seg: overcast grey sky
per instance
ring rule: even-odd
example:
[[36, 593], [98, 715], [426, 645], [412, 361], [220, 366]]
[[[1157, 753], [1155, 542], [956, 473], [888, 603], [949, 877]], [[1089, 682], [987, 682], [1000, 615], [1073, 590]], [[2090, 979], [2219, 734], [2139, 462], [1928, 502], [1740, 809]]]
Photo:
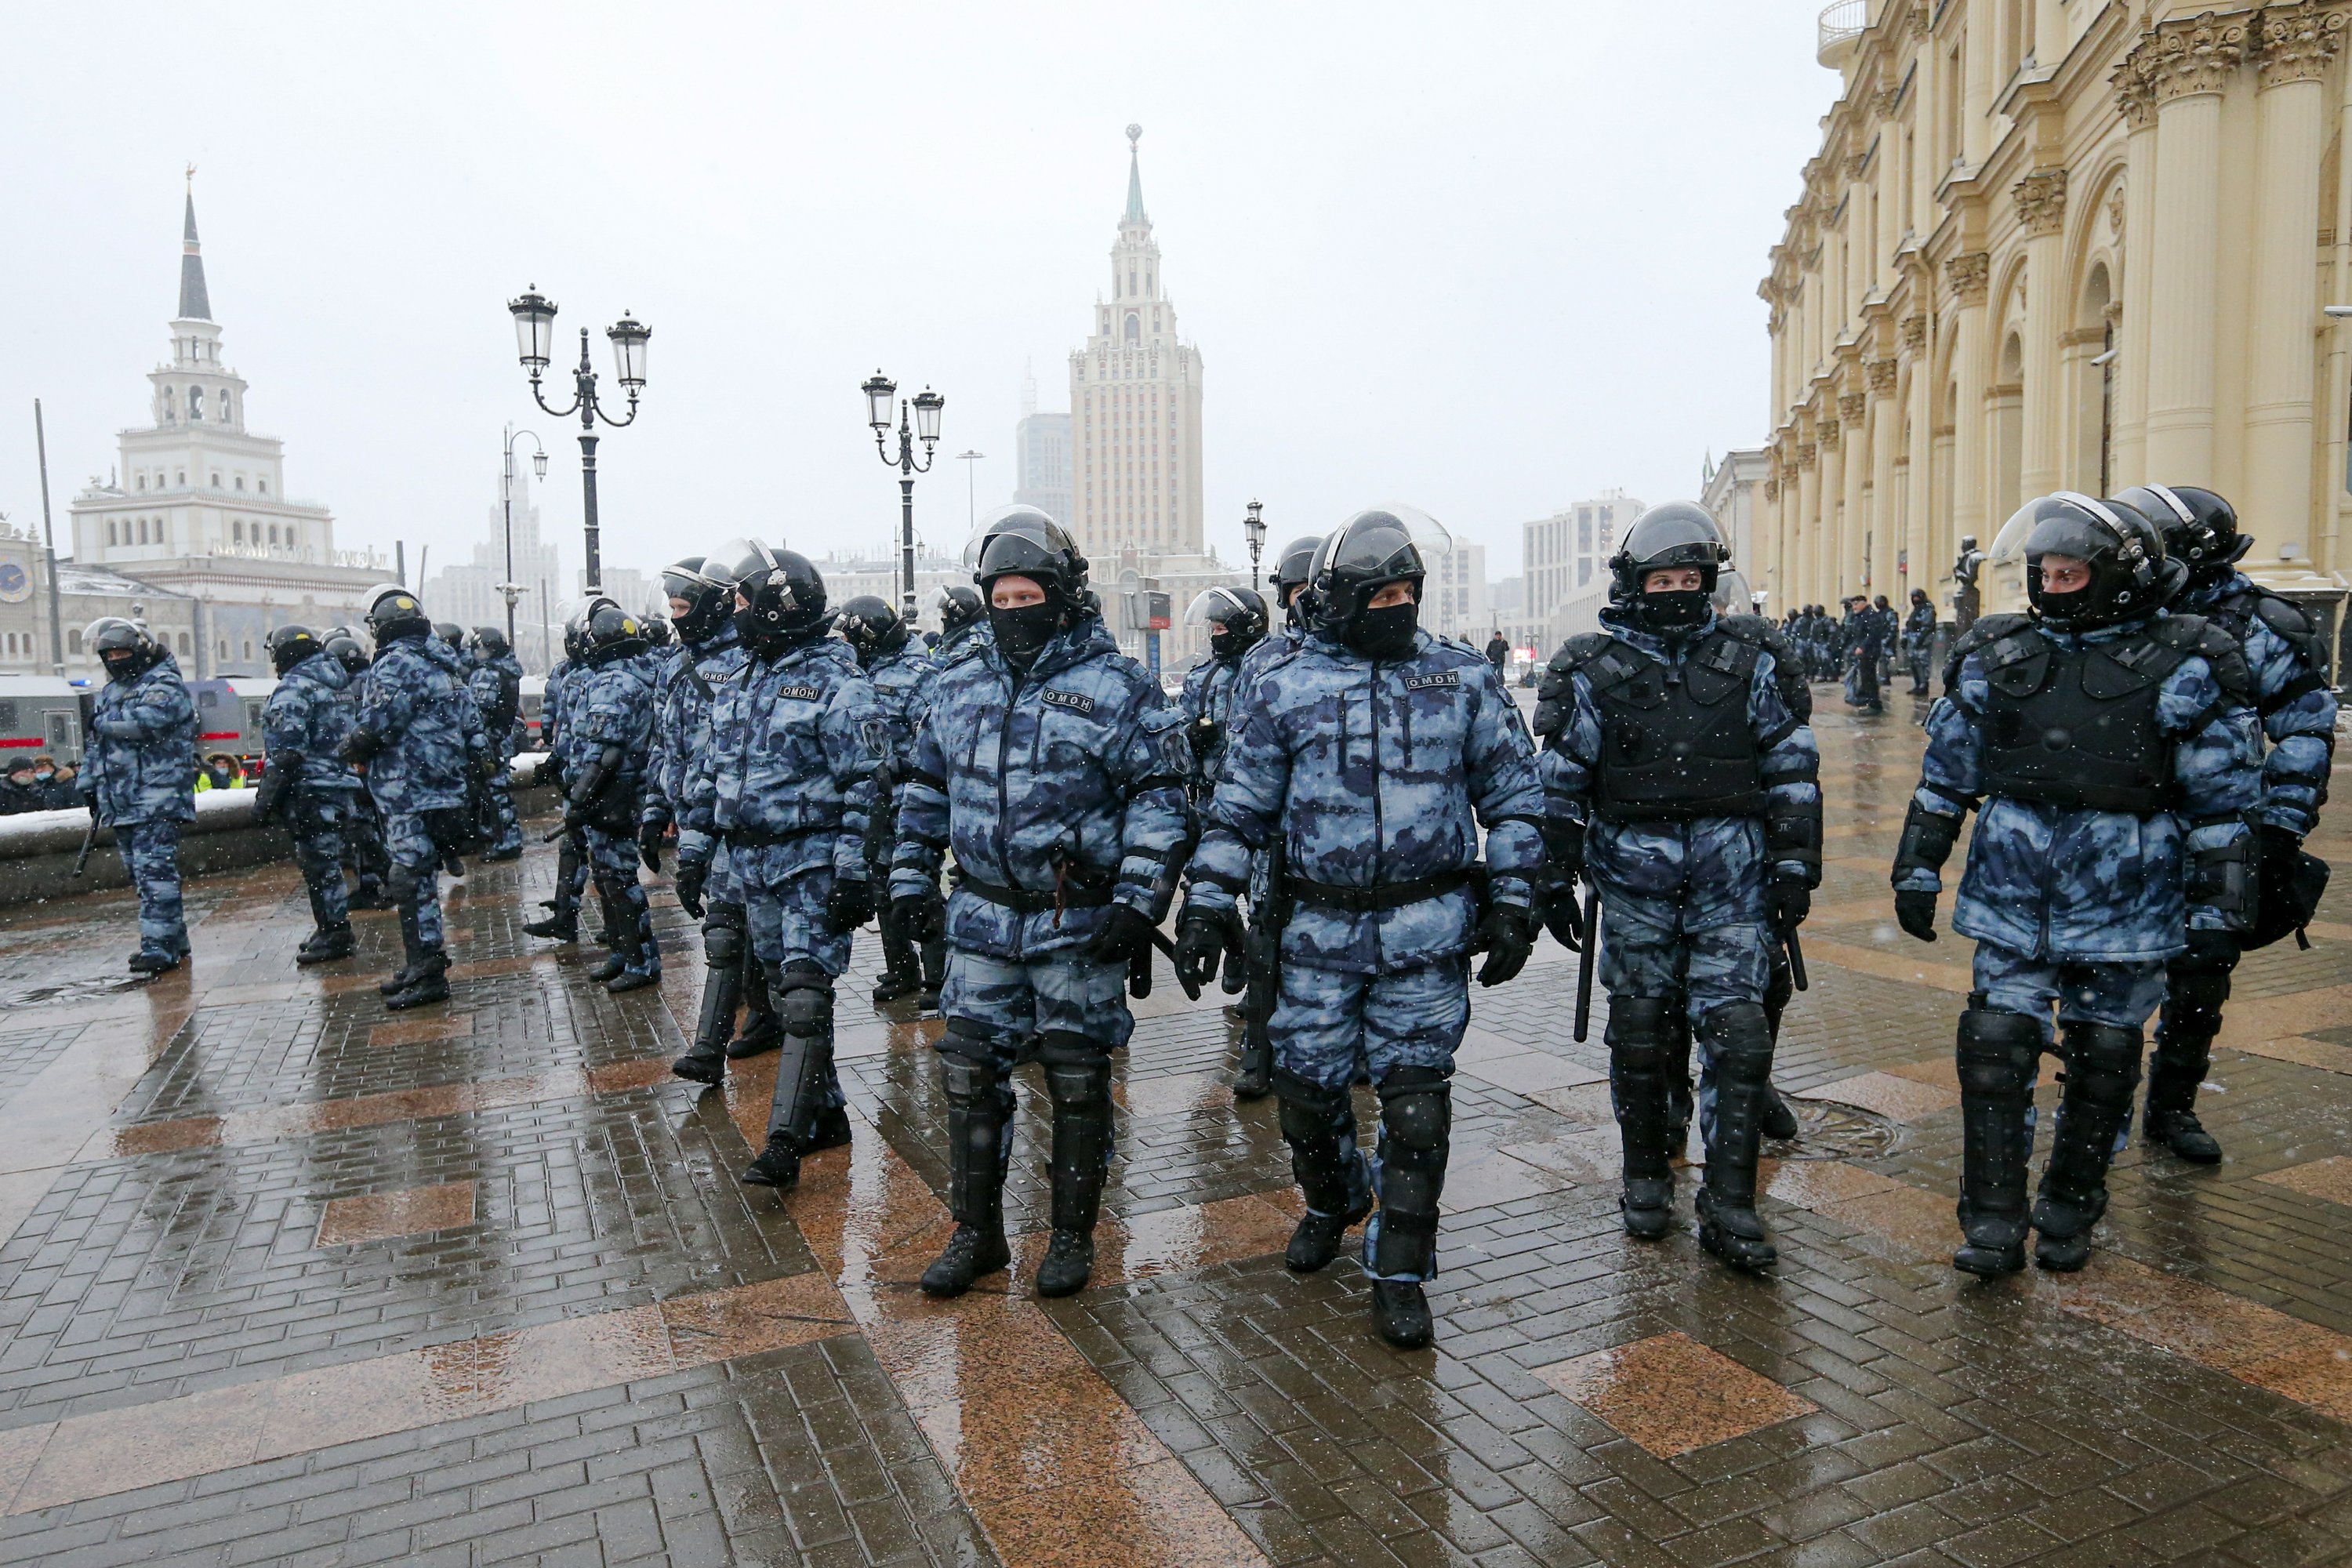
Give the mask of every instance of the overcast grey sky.
[[544, 499], [549, 523], [576, 529], [580, 491], [571, 428], [531, 409], [503, 302], [533, 280], [562, 305], [558, 329], [602, 328], [628, 309], [655, 331], [644, 417], [602, 447], [607, 560], [647, 567], [750, 531], [813, 553], [880, 544], [897, 525], [897, 486], [873, 454], [856, 384], [876, 368], [948, 396], [940, 473], [918, 488], [918, 525], [950, 549], [964, 535], [965, 475], [948, 455], [977, 447], [981, 508], [1006, 496], [1024, 360], [1035, 361], [1044, 407], [1067, 407], [1066, 353], [1082, 341], [1125, 194], [1127, 122], [1141, 122], [1143, 187], [1182, 330], [1204, 356], [1208, 537], [1238, 561], [1243, 504], [1262, 498], [1277, 542], [1379, 500], [1409, 500], [1489, 549], [1493, 576], [1516, 569], [1519, 522], [1612, 485], [1651, 500], [1696, 491], [1702, 456], [1765, 436], [1766, 310], [1754, 291], [1837, 81], [1814, 63], [1811, 0], [1452, 5], [1190, 4], [1175, 5], [64, 5], [14, 8], [0, 100], [0, 511], [37, 519], [29, 400], [45, 398], [57, 508], [114, 460], [113, 431], [146, 418], [146, 373], [163, 354], [175, 296], [183, 164], [193, 161], [212, 300], [230, 362], [252, 382], [250, 426], [287, 440], [289, 490], [333, 508], [341, 542], [461, 556], [483, 533], [505, 421], [532, 426], [557, 448]]

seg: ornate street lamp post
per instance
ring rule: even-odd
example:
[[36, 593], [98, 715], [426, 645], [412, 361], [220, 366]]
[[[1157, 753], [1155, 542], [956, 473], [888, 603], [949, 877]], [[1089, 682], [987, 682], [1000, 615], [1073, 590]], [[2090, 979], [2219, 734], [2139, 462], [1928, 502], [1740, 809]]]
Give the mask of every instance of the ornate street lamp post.
[[1266, 531], [1266, 525], [1263, 518], [1263, 503], [1255, 500], [1248, 503], [1244, 526], [1252, 565], [1251, 587], [1255, 591], [1260, 585], [1259, 563]]
[[535, 432], [526, 430], [519, 432], [509, 426], [504, 444], [504, 458], [501, 479], [505, 559], [504, 580], [495, 585], [505, 602], [507, 636], [509, 651], [515, 647], [515, 609], [518, 599], [526, 589], [514, 582], [511, 504], [514, 472], [515, 442], [519, 436], [529, 436], [533, 442], [532, 463], [535, 479], [543, 482], [548, 469], [549, 457]]
[[[878, 372], [862, 385], [878, 452], [885, 464], [899, 468], [902, 496], [902, 618], [911, 626], [917, 617], [914, 528], [912, 506], [914, 475], [929, 471], [940, 433], [944, 397], [928, 388], [911, 399], [913, 427], [908, 425], [908, 402], [896, 399], [897, 384]], [[894, 402], [897, 405], [898, 452], [894, 459], [887, 444]], [[916, 462], [913, 445], [919, 438], [923, 445], [923, 459]]]
[[529, 374], [534, 399], [544, 411], [557, 417], [580, 416], [583, 468], [586, 591], [591, 596], [602, 591], [595, 451], [599, 438], [594, 432], [598, 417], [615, 429], [633, 424], [637, 413], [639, 394], [645, 384], [649, 330], [627, 314], [605, 331], [615, 353], [616, 377], [628, 397], [626, 416], [614, 418], [601, 407], [589, 352], [589, 330], [582, 328], [580, 359], [574, 374], [576, 399], [571, 408], [552, 408], [541, 395], [541, 377], [550, 362], [556, 304], [537, 291], [534, 284], [523, 296], [509, 302], [517, 329], [520, 360]]

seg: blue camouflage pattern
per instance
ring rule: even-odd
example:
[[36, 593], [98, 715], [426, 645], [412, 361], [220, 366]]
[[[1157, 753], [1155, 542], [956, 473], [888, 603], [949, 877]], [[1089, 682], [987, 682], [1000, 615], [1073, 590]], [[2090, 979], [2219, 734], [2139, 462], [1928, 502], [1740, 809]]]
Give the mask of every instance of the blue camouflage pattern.
[[[1485, 827], [1488, 898], [1527, 909], [1543, 855], [1540, 827], [1545, 804], [1529, 737], [1518, 710], [1482, 655], [1423, 631], [1406, 658], [1375, 662], [1318, 637], [1265, 660], [1241, 701], [1190, 881], [1191, 900], [1210, 913], [1228, 913], [1249, 884], [1252, 856], [1281, 835], [1292, 879], [1350, 889], [1378, 889], [1476, 868], [1480, 827]], [[1466, 952], [1478, 915], [1479, 895], [1469, 885], [1391, 910], [1360, 914], [1323, 904], [1297, 902], [1281, 938], [1284, 964], [1376, 975], [1437, 963]]]
[[484, 753], [488, 744], [478, 707], [467, 689], [462, 658], [437, 637], [398, 637], [380, 649], [361, 684], [359, 723], [377, 736], [382, 747], [367, 763], [367, 787], [385, 817], [465, 806], [467, 801], [469, 759]]
[[889, 747], [888, 769], [893, 781], [902, 781], [913, 768], [916, 743], [937, 669], [936, 661], [911, 638], [899, 649], [876, 657], [865, 670], [887, 722]]
[[178, 850], [183, 819], [164, 816], [115, 824], [112, 828], [119, 855], [136, 891], [142, 953], [184, 959], [191, 951], [185, 924]]
[[75, 783], [103, 825], [193, 821], [198, 728], [194, 705], [173, 658], [165, 653], [154, 666], [125, 680], [107, 679], [94, 697], [88, 746]]
[[321, 929], [347, 923], [349, 916], [349, 894], [341, 868], [346, 826], [360, 792], [354, 790], [300, 787], [296, 792], [289, 820], [296, 863], [304, 879], [316, 922]]
[[750, 658], [730, 621], [726, 621], [709, 639], [661, 650], [656, 665], [654, 686], [654, 753], [650, 763], [642, 820], [646, 825], [670, 826], [679, 819], [688, 767], [709, 743], [711, 711], [719, 690], [740, 677]]
[[[2068, 963], [2145, 963], [2185, 952], [2187, 928], [2228, 930], [2230, 921], [2210, 905], [2189, 906], [2185, 885], [2186, 862], [2192, 850], [2226, 847], [2252, 832], [2243, 816], [2257, 802], [2262, 785], [2260, 741], [2252, 710], [2228, 704], [2207, 660], [2192, 653], [2158, 687], [2158, 722], [2172, 743], [2177, 809], [2146, 816], [1983, 795], [1982, 721], [1990, 689], [1979, 649], [1963, 658], [1951, 689], [1929, 710], [1920, 785], [1913, 798], [1922, 809], [1952, 818], [1981, 801], [1951, 924], [1954, 931], [2026, 958]], [[2148, 623], [2138, 620], [2079, 635], [2036, 628], [2061, 649], [2135, 635]], [[1896, 873], [1896, 890], [1941, 891], [1939, 873], [1919, 866]]]
[[[654, 747], [656, 663], [649, 655], [638, 654], [613, 658], [582, 672], [567, 689], [569, 724], [582, 773], [604, 753], [617, 749], [621, 759], [598, 800], [612, 807], [610, 815], [633, 826], [639, 820], [641, 795], [646, 787]], [[567, 775], [567, 785], [581, 775]]]
[[[1054, 894], [1059, 871], [1097, 886], [1109, 884], [1111, 898], [1156, 921], [1164, 916], [1171, 864], [1180, 863], [1193, 834], [1184, 782], [1189, 760], [1181, 715], [1143, 667], [1120, 653], [1098, 617], [1087, 616], [1041, 648], [1027, 676], [1015, 679], [992, 640], [971, 640], [938, 678], [899, 804], [890, 891], [895, 899], [935, 889], [944, 854], [950, 849], [964, 877], [1037, 894]], [[953, 950], [1017, 962], [1090, 942], [1108, 913], [1101, 906], [1024, 913], [959, 888], [948, 901], [947, 940]]]
[[357, 711], [352, 675], [336, 658], [316, 653], [290, 668], [277, 683], [262, 710], [262, 731], [267, 768], [273, 770], [291, 764], [299, 790], [348, 794], [360, 790], [362, 782], [338, 759], [338, 752], [353, 729]]
[[[2325, 671], [2313, 671], [2299, 647], [2257, 616], [2250, 616], [2242, 646], [2255, 680], [2259, 725], [2270, 746], [2263, 761], [2260, 805], [2255, 809], [2256, 820], [2304, 837], [2313, 830], [2327, 793], [2338, 704], [2324, 680], [2314, 689], [2288, 693]], [[2179, 608], [2203, 615], [2226, 599], [2253, 591], [2255, 584], [2241, 573], [2184, 595]]]
[[[887, 721], [852, 650], [841, 640], [824, 638], [793, 647], [770, 663], [749, 660], [735, 679], [715, 691], [709, 744], [688, 763], [677, 846], [680, 862], [708, 864], [718, 838], [764, 839], [786, 854], [761, 858], [761, 875], [782, 877], [829, 865], [836, 875], [860, 880], [867, 877], [864, 842], [875, 800], [875, 775], [887, 753]], [[733, 869], [747, 883], [752, 873], [740, 854]]]
[[408, 901], [415, 913], [417, 938], [424, 950], [439, 952], [444, 946], [444, 924], [437, 892], [441, 850], [424, 815], [414, 811], [388, 811], [383, 814], [383, 834], [385, 848], [396, 879], [405, 876], [412, 888]]
[[1269, 1027], [1283, 1071], [1328, 1090], [1345, 1092], [1361, 1062], [1377, 1083], [1399, 1068], [1422, 1068], [1449, 1073], [1469, 1019], [1466, 959], [1452, 958], [1376, 975], [1317, 966], [1284, 964]]
[[[982, 1028], [1008, 1101], [1016, 1048], [1029, 1036], [1050, 1033], [1077, 1036], [1109, 1051], [1124, 1048], [1132, 1034], [1133, 1019], [1126, 996], [1126, 965], [1092, 962], [1066, 948], [1032, 959], [1011, 959], [950, 946], [940, 999], [942, 1016]], [[958, 1032], [958, 1049], [968, 1056], [973, 1036]]]
[[1204, 659], [1187, 673], [1178, 702], [1190, 728], [1210, 725], [1213, 738], [1207, 746], [1194, 748], [1192, 777], [1196, 799], [1204, 801], [1213, 794], [1229, 742], [1234, 700], [1246, 655], [1263, 643], [1263, 639], [1236, 658]]
[[1973, 961], [1973, 984], [1990, 1010], [2028, 1016], [2040, 1020], [2046, 1047], [2053, 1044], [2053, 1010], [2059, 1024], [2093, 1023], [2131, 1029], [2142, 1028], [2167, 997], [2168, 982], [2164, 962], [2073, 963], [2023, 954], [1995, 942], [1979, 942]]
[[803, 858], [793, 845], [727, 846], [724, 852], [735, 900], [745, 905], [747, 933], [754, 954], [764, 966], [800, 961], [814, 963], [835, 978], [848, 970], [854, 933], [835, 933], [825, 923], [825, 907], [835, 879], [832, 866], [798, 864]]
[[[520, 661], [511, 651], [486, 658], [477, 655], [467, 678], [469, 689], [484, 720], [488, 742], [500, 767], [485, 784], [491, 853], [504, 855], [519, 851], [522, 846], [520, 824], [513, 798], [511, 775], [508, 767], [520, 747], [520, 693], [523, 671]], [[505, 692], [510, 689], [517, 693], [514, 721], [493, 726], [491, 721], [504, 704]]]
[[[635, 961], [624, 963], [627, 973], [659, 976], [661, 964], [650, 916], [649, 900], [639, 877], [641, 861], [634, 830], [615, 832], [591, 822], [582, 829], [586, 865], [604, 900], [607, 921], [626, 921], [636, 931]], [[608, 931], [608, 942], [617, 948], [621, 946]]]
[[568, 738], [564, 733], [563, 719], [571, 689], [580, 667], [569, 658], [558, 660], [551, 668], [543, 684], [542, 693], [541, 742], [542, 749], [562, 763], [569, 762]]
[[[1558, 821], [1584, 825], [1585, 878], [1600, 891], [1606, 939], [1599, 958], [1601, 981], [1612, 995], [1657, 998], [1675, 994], [1688, 973], [1689, 1016], [1695, 1023], [1726, 1002], [1760, 1002], [1769, 975], [1771, 933], [1766, 922], [1766, 883], [1775, 875], [1813, 885], [1820, 873], [1802, 859], [1772, 860], [1762, 816], [1707, 816], [1686, 821], [1615, 821], [1599, 817], [1591, 808], [1606, 734], [1589, 674], [1580, 668], [1570, 675], [1571, 699], [1561, 731], [1549, 739], [1539, 760], [1549, 810]], [[1773, 814], [1820, 819], [1819, 751], [1811, 731], [1788, 705], [1774, 650], [1759, 647], [1747, 698], [1747, 721], [1762, 748], [1759, 767]], [[1616, 605], [1601, 612], [1602, 633], [1657, 662], [1677, 668], [1715, 630], [1714, 616], [1687, 637], [1669, 641], [1633, 626]]]

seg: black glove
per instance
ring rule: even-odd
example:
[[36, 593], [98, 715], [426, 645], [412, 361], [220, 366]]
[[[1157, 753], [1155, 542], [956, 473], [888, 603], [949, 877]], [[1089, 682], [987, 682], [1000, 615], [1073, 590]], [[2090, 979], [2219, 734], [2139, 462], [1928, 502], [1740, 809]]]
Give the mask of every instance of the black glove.
[[944, 935], [945, 901], [935, 892], [899, 895], [890, 904], [892, 917], [901, 936], [912, 942], [937, 941]]
[[2298, 866], [2304, 840], [2288, 829], [2265, 822], [2256, 826], [2257, 851], [2256, 873], [2262, 908], [2266, 911], [2287, 901], [2289, 884]]
[[1548, 869], [1546, 879], [1538, 888], [1538, 906], [1543, 925], [1559, 942], [1571, 952], [1581, 952], [1583, 913], [1578, 896], [1578, 884], [1575, 879], [1555, 877]]
[[474, 756], [471, 763], [471, 772], [475, 778], [485, 783], [494, 778], [500, 770], [501, 763], [494, 752], [486, 751]]
[[1176, 942], [1175, 966], [1180, 976], [1197, 989], [1204, 989], [1209, 980], [1214, 975], [1229, 943], [1229, 921], [1203, 911], [1187, 912], [1180, 921]]
[[638, 843], [642, 862], [646, 869], [656, 873], [661, 870], [660, 852], [667, 831], [665, 826], [657, 823], [641, 824], [638, 836]]
[[863, 878], [853, 879], [836, 875], [826, 900], [825, 924], [836, 935], [853, 932], [871, 920], [876, 912], [877, 902], [872, 882]]
[[1497, 904], [1487, 911], [1473, 937], [1471, 951], [1488, 954], [1476, 977], [1482, 986], [1490, 987], [1507, 983], [1521, 973], [1532, 952], [1538, 929], [1530, 911], [1512, 904]]
[[700, 920], [704, 913], [703, 893], [708, 879], [709, 868], [707, 863], [680, 859], [675, 877], [675, 889], [679, 904], [690, 917]]
[[1214, 748], [1223, 728], [1206, 718], [1195, 721], [1187, 732], [1191, 747], [1196, 757], [1204, 757]]
[[1087, 955], [1091, 962], [1128, 963], [1139, 950], [1149, 950], [1149, 935], [1156, 923], [1129, 905], [1116, 902], [1110, 905], [1106, 918], [1088, 948]]
[[336, 755], [338, 760], [347, 764], [363, 764], [380, 752], [383, 742], [373, 731], [362, 726], [355, 726], [337, 750]]
[[1898, 890], [1894, 894], [1897, 922], [1906, 932], [1923, 942], [1932, 942], [1937, 940], [1935, 925], [1937, 894], [1924, 890]]
[[2244, 949], [2239, 934], [2230, 931], [2190, 928], [2186, 931], [2187, 951], [2174, 963], [2187, 969], [2227, 970], [2232, 966]]
[[1775, 933], [1784, 940], [1800, 927], [1811, 911], [1811, 891], [1802, 882], [1783, 877], [1769, 879], [1765, 889], [1769, 921]]

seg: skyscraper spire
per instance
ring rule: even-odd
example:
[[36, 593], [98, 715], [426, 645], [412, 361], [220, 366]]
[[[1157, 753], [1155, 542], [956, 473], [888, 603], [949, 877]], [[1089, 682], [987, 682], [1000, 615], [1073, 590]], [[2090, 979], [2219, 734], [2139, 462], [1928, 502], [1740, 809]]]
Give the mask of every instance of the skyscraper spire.
[[1140, 189], [1139, 164], [1137, 145], [1143, 132], [1139, 124], [1130, 123], [1125, 130], [1130, 143], [1130, 174], [1126, 210], [1123, 220], [1127, 224], [1148, 224]]
[[212, 321], [193, 201], [193, 177], [195, 168], [192, 163], [187, 169], [188, 189], [184, 211], [184, 243], [179, 306], [176, 319]]

